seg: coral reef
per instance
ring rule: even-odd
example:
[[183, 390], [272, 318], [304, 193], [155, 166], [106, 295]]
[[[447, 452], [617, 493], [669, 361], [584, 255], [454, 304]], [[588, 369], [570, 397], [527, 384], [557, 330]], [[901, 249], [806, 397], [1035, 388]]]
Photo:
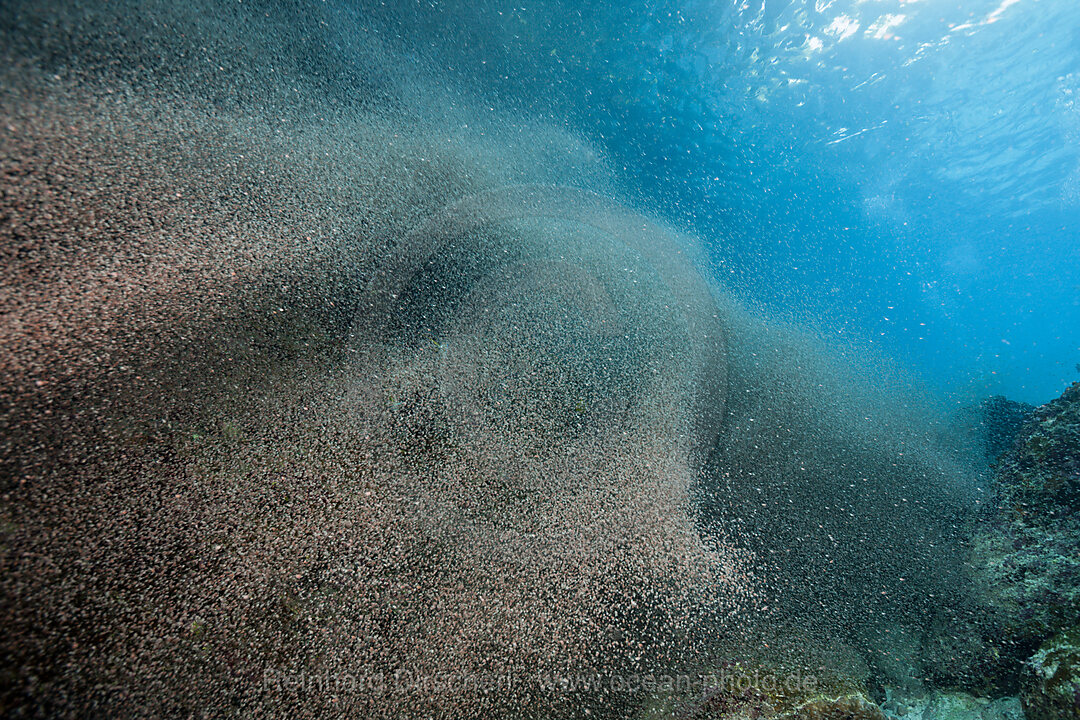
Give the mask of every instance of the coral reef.
[[878, 705], [870, 699], [864, 685], [858, 680], [823, 666], [817, 668], [818, 675], [802, 672], [794, 665], [781, 666], [764, 663], [730, 663], [690, 676], [700, 680], [680, 688], [675, 679], [662, 688], [636, 717], [640, 720], [671, 720], [678, 718], [701, 720], [742, 720], [746, 718], [757, 718], [761, 720], [885, 720], [886, 716]]
[[1023, 720], [1024, 714], [1019, 699], [1015, 697], [987, 698], [974, 696], [965, 692], [945, 691], [935, 691], [926, 695], [913, 697], [890, 697], [883, 703], [882, 708], [889, 720]]
[[[1080, 621], [1080, 500], [1080, 383], [1074, 383], [1058, 398], [1032, 411], [1011, 447], [999, 457], [994, 467], [993, 498], [977, 520], [969, 548], [968, 575], [975, 589], [971, 604], [959, 614], [939, 615], [923, 658], [934, 682], [986, 692], [1014, 692], [1023, 663], [1044, 640]], [[1015, 407], [1007, 413], [1016, 417]]]
[[1080, 720], [1080, 627], [1075, 627], [1045, 642], [1026, 664], [1021, 687], [1021, 699], [1027, 720]]
[[1080, 504], [1080, 382], [1075, 382], [1060, 397], [1036, 409], [1025, 424], [1023, 438], [1000, 458], [996, 472], [1001, 505], [1015, 520], [1032, 523], [1048, 520], [1060, 515], [1070, 515]]

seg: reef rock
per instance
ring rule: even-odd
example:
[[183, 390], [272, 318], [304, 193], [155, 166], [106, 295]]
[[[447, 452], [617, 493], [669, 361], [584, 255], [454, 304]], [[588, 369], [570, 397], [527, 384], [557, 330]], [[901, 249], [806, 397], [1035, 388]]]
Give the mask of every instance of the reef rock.
[[1021, 689], [1021, 699], [1027, 720], [1080, 720], [1080, 627], [1075, 627], [1070, 630], [1060, 634], [1043, 644], [1025, 666]]
[[959, 614], [940, 617], [927, 643], [924, 662], [936, 684], [958, 686], [984, 693], [1013, 692], [1025, 661], [1045, 639], [1080, 622], [1080, 486], [1080, 383], [1074, 383], [1061, 397], [1034, 410], [1011, 447], [1000, 456], [994, 468], [993, 500], [979, 519], [969, 547], [968, 572], [975, 589], [972, 606]]
[[670, 699], [650, 708], [642, 717], [655, 719], [692, 718], [700, 720], [741, 720], [752, 718], [763, 720], [888, 720], [879, 706], [859, 691], [833, 697], [825, 694], [802, 698], [794, 703], [790, 697], [775, 698], [772, 693], [760, 688], [752, 687], [738, 692], [729, 689], [707, 692], [697, 698], [682, 698], [676, 701]]
[[760, 638], [750, 644], [759, 648], [740, 661], [722, 661], [694, 672], [676, 674], [670, 682], [657, 684], [649, 700], [636, 715], [641, 720], [695, 719], [706, 720], [887, 720], [881, 708], [871, 700], [867, 684], [870, 670], [858, 655], [845, 645], [825, 642], [814, 642], [790, 628], [778, 630], [766, 643]]
[[997, 481], [1005, 509], [1021, 520], [1038, 521], [1060, 513], [1071, 514], [1080, 503], [1080, 381], [1067, 388], [1061, 397], [1036, 409], [1025, 426], [1021, 439], [1000, 459], [997, 469]]
[[882, 707], [887, 718], [894, 720], [1024, 720], [1023, 710], [1018, 698], [1012, 696], [993, 699], [974, 696], [965, 692], [947, 691], [936, 691], [926, 695], [916, 696], [895, 696], [890, 692]]

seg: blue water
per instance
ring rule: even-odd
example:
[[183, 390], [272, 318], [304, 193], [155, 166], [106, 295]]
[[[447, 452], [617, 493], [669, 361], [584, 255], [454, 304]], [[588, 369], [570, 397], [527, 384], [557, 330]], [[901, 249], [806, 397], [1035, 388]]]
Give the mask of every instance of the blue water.
[[996, 392], [1033, 403], [1049, 400], [1080, 373], [1080, 10], [1072, 0], [912, 0], [680, 1], [645, 3], [471, 2], [460, 1], [386, 10], [396, 32], [432, 34], [427, 47], [436, 63], [499, 100], [560, 121], [589, 136], [642, 192], [641, 202], [706, 236], [721, 280], [779, 315], [812, 322], [821, 334], [875, 347], [962, 401]]

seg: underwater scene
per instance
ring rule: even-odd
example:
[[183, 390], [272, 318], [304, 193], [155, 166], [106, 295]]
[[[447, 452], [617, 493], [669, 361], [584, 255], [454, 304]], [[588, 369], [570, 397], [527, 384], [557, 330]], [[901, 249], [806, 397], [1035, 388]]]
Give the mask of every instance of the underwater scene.
[[1080, 3], [1069, 0], [0, 0], [0, 718], [268, 718], [746, 720], [1080, 720]]

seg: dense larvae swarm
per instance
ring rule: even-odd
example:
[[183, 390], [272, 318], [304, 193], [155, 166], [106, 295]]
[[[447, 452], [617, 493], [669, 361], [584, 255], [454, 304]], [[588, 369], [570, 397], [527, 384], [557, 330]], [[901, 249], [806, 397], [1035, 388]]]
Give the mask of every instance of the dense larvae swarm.
[[[0, 79], [0, 178], [2, 468], [4, 654], [11, 669], [3, 706], [43, 714], [244, 714], [255, 703], [273, 715], [368, 714], [427, 716], [625, 714], [633, 693], [546, 685], [540, 679], [707, 667], [730, 653], [752, 654], [778, 616], [819, 636], [833, 633], [886, 647], [873, 622], [852, 618], [853, 598], [874, 597], [878, 614], [895, 609], [893, 578], [932, 575], [948, 544], [917, 539], [915, 554], [898, 551], [926, 519], [940, 532], [928, 496], [950, 507], [948, 462], [931, 448], [889, 444], [898, 422], [880, 396], [852, 394], [820, 351], [799, 335], [780, 333], [740, 311], [696, 270], [692, 242], [610, 199], [616, 184], [597, 153], [569, 133], [459, 94], [345, 17], [350, 32], [271, 5], [214, 14], [216, 8], [58, 5], [5, 9], [6, 68]], [[313, 62], [341, 36], [357, 37], [347, 63]], [[336, 71], [367, 69], [365, 84]], [[446, 667], [461, 674], [430, 683]]]

